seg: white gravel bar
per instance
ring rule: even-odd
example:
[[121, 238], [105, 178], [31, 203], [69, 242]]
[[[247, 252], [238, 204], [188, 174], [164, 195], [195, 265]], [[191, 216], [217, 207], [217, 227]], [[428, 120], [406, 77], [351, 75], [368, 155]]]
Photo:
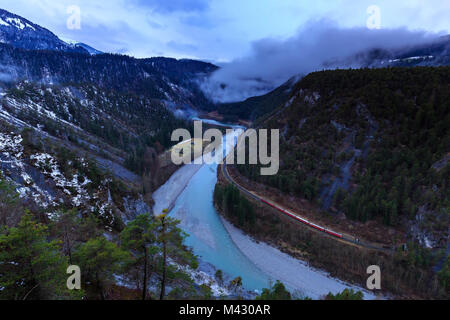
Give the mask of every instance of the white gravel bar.
[[198, 171], [202, 166], [197, 164], [188, 164], [184, 165], [174, 173], [164, 185], [159, 188], [154, 192], [153, 197], [155, 204], [153, 208], [153, 213], [156, 215], [162, 213], [163, 210], [170, 208], [174, 204], [176, 200], [183, 191], [191, 179]]
[[346, 288], [351, 288], [364, 292], [364, 299], [376, 299], [377, 297], [372, 293], [359, 287], [344, 283], [343, 281], [330, 277], [327, 273], [309, 266], [306, 262], [296, 259], [265, 243], [261, 242], [257, 242], [227, 221], [221, 216], [222, 222], [236, 246], [240, 249], [243, 254], [262, 271], [271, 277], [274, 281], [279, 280], [284, 283], [286, 287], [292, 291], [297, 291], [314, 299], [319, 299], [330, 292], [334, 294], [342, 291]]

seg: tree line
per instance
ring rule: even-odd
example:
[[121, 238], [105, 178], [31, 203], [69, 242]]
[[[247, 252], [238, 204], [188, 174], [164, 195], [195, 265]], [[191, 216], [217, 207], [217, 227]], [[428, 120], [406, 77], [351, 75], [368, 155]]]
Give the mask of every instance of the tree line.
[[[106, 235], [99, 226], [100, 222], [92, 215], [84, 217], [75, 210], [61, 211], [54, 213], [50, 222], [46, 224], [39, 221], [39, 217], [24, 209], [19, 220], [4, 220], [0, 226], [0, 299], [109, 299], [116, 283], [123, 282], [141, 291], [140, 299], [164, 299], [172, 297], [168, 287], [183, 288], [183, 297], [200, 297], [204, 294], [209, 294], [208, 288], [198, 291], [189, 276], [180, 266], [189, 266], [194, 270], [198, 267], [197, 257], [182, 243], [187, 235], [179, 228], [179, 221], [167, 216], [166, 212], [158, 216], [146, 214], [140, 215], [130, 223], [117, 235]], [[77, 265], [81, 268], [82, 290], [67, 290], [66, 281], [69, 276], [66, 272], [68, 265]], [[11, 209], [15, 202], [13, 192], [7, 183], [1, 182], [0, 187], [0, 195], [2, 202], [6, 198]]]
[[[258, 166], [238, 165], [240, 173], [251, 179], [267, 184], [280, 190], [321, 204], [321, 192], [337, 179], [341, 177], [342, 169], [355, 154], [355, 150], [362, 151], [352, 164], [349, 185], [334, 195], [334, 209], [345, 213], [348, 218], [364, 222], [376, 219], [389, 226], [397, 226], [403, 221], [414, 219], [420, 207], [434, 216], [436, 221], [430, 221], [429, 229], [442, 229], [441, 225], [448, 224], [450, 163], [443, 161], [440, 167], [436, 165], [449, 153], [450, 137], [450, 94], [448, 88], [450, 81], [450, 67], [420, 67], [322, 71], [310, 74], [298, 82], [292, 94], [292, 105], [281, 110], [279, 115], [264, 122], [264, 128], [281, 130], [280, 150], [280, 170], [276, 176], [258, 176]], [[313, 102], [307, 99], [315, 95], [320, 98]]]
[[220, 211], [237, 222], [239, 226], [248, 226], [252, 227], [255, 223], [255, 212], [253, 206], [245, 197], [241, 195], [238, 189], [234, 186], [230, 184], [223, 187], [219, 184], [216, 184], [214, 192], [214, 202]]

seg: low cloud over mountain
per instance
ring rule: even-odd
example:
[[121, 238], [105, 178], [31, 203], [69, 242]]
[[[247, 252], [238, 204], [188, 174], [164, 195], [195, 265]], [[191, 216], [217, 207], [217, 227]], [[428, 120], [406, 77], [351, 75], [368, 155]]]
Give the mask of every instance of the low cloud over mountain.
[[434, 41], [440, 35], [419, 31], [412, 31], [405, 29], [388, 29], [370, 30], [363, 27], [344, 29], [329, 21], [310, 22], [294, 36], [287, 39], [279, 39], [267, 38], [253, 43], [250, 54], [225, 65], [202, 84], [202, 88], [214, 101], [225, 102], [239, 101], [252, 96], [264, 94], [278, 86], [292, 77], [299, 74], [304, 75], [313, 71], [331, 68], [371, 66], [371, 62], [367, 60], [370, 51], [377, 49], [384, 54], [387, 58], [401, 49], [406, 50], [418, 45]]

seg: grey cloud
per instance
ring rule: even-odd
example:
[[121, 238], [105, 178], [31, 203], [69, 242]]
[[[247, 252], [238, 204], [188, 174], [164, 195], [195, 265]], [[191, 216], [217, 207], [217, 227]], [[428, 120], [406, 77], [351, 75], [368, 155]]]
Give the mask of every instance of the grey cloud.
[[[128, 49], [131, 43], [138, 43], [148, 38], [146, 36], [140, 33], [129, 25], [127, 22], [121, 21], [115, 21], [108, 25], [103, 24], [93, 25], [87, 23], [87, 21], [82, 24], [82, 30], [69, 30], [65, 29], [65, 37], [81, 42], [83, 42], [95, 48], [104, 52], [125, 53], [129, 53]], [[116, 35], [113, 37], [110, 35]]]
[[150, 26], [155, 29], [162, 29], [163, 27], [164, 26], [154, 20], [154, 18], [151, 13], [147, 13], [146, 16], [146, 21], [148, 24]]
[[165, 13], [182, 12], [206, 11], [209, 7], [210, 0], [132, 0], [131, 2], [139, 6], [143, 7], [147, 7], [158, 12]]
[[217, 20], [215, 20], [204, 15], [191, 14], [186, 17], [182, 17], [181, 20], [184, 24], [195, 27], [199, 28], [203, 28], [207, 29], [215, 27], [217, 24]]
[[370, 30], [366, 28], [357, 28], [343, 29], [338, 27], [335, 23], [328, 21], [310, 22], [294, 36], [286, 40], [270, 39], [264, 39], [253, 43], [251, 54], [243, 58], [235, 60], [224, 66], [211, 76], [202, 86], [205, 92], [215, 101], [226, 102], [242, 100], [251, 96], [263, 94], [287, 81], [291, 77], [300, 74], [304, 75], [313, 71], [336, 67], [358, 67], [358, 61], [348, 59], [357, 54], [370, 49], [383, 49], [390, 50], [419, 44], [433, 39], [438, 35], [417, 31], [409, 31], [405, 29], [390, 29]]
[[180, 51], [186, 53], [191, 53], [197, 51], [198, 49], [195, 45], [184, 43], [180, 43], [173, 41], [169, 41], [167, 44], [167, 46], [178, 51]]

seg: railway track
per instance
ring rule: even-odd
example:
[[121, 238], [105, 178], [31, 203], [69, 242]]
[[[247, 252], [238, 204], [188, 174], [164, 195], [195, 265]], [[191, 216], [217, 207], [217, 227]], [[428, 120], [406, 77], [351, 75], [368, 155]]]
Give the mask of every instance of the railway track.
[[361, 241], [354, 237], [341, 233], [332, 230], [309, 221], [308, 220], [293, 212], [282, 207], [277, 204], [266, 199], [250, 191], [236, 182], [228, 173], [226, 161], [224, 163], [221, 167], [222, 173], [226, 180], [238, 188], [242, 193], [251, 198], [266, 205], [291, 218], [316, 231], [333, 239], [352, 245], [363, 248], [375, 250], [387, 253], [392, 253], [395, 251], [391, 248], [389, 248], [375, 244], [370, 243]]

